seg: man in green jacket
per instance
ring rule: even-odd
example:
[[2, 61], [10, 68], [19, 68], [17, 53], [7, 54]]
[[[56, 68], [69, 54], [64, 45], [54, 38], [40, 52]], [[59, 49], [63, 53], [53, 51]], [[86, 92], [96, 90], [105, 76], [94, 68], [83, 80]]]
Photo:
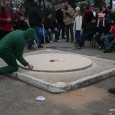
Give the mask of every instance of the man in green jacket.
[[26, 41], [32, 39], [36, 39], [36, 33], [34, 29], [32, 28], [27, 29], [26, 31], [18, 30], [11, 32], [5, 36], [5, 37], [0, 40], [0, 58], [2, 58], [8, 65], [9, 66], [1, 67], [0, 68], [0, 75], [6, 74], [8, 73], [12, 73], [18, 71], [18, 65], [16, 60], [18, 60], [22, 65], [27, 66], [29, 67], [27, 68], [31, 70], [33, 69], [33, 65], [30, 65], [23, 57], [23, 51], [25, 47]]

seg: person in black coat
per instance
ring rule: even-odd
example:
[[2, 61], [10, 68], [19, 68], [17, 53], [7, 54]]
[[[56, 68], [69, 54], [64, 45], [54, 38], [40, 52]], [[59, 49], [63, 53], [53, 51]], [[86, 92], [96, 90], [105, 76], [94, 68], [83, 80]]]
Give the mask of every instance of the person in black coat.
[[92, 10], [91, 11], [90, 6], [89, 4], [86, 8], [83, 19], [85, 20], [85, 23], [91, 23], [92, 19], [94, 19], [94, 16]]
[[[29, 23], [30, 27], [36, 29], [36, 34], [39, 26], [40, 28], [42, 25], [43, 16], [40, 9], [39, 8], [39, 7], [36, 2], [32, 2], [30, 6], [29, 13]], [[36, 41], [38, 45], [38, 48], [42, 48], [43, 46], [41, 44], [41, 39], [37, 33], [38, 41]], [[31, 49], [33, 42], [32, 40], [29, 44], [30, 44], [28, 47], [28, 49]]]
[[43, 16], [41, 11], [39, 7], [36, 2], [33, 2], [30, 7], [29, 10], [29, 23], [30, 27], [34, 27], [33, 28], [37, 26], [39, 27], [43, 26], [42, 25]]
[[62, 34], [61, 35], [62, 39], [65, 39], [65, 35], [64, 37], [65, 33], [65, 25], [63, 21], [63, 7], [61, 5], [61, 8], [56, 11], [56, 13], [55, 17], [59, 26], [59, 34], [62, 29]]

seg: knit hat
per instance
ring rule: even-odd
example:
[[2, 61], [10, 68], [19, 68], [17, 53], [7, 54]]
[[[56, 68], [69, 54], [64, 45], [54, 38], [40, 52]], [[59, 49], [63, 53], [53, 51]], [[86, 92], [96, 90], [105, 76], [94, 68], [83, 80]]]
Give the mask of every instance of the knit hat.
[[78, 7], [75, 8], [76, 11], [80, 11], [80, 8]]

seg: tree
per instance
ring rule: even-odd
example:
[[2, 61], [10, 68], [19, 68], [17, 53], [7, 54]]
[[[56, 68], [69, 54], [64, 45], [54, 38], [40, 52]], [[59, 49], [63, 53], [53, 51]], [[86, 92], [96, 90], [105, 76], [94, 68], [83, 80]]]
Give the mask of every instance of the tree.
[[76, 7], [75, 2], [76, 4], [76, 0], [68, 0], [68, 2], [74, 9]]
[[104, 0], [94, 0], [96, 8], [97, 7], [101, 7], [102, 5], [106, 5], [105, 4]]
[[28, 14], [28, 10], [30, 6], [30, 4], [35, 0], [25, 0], [25, 13], [26, 17]]

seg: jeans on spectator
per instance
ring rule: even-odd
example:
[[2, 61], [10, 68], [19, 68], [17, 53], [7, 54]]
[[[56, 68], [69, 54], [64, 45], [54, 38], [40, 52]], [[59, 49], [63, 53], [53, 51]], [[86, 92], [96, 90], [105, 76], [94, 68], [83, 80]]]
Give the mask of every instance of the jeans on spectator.
[[41, 39], [42, 39], [39, 34], [38, 31], [38, 27], [33, 28], [36, 30], [36, 34], [38, 39], [37, 38], [36, 42], [40, 47], [41, 45]]
[[77, 42], [80, 46], [81, 42], [81, 31], [80, 30], [76, 30], [75, 34], [76, 40], [76, 44]]
[[113, 38], [114, 40], [114, 34], [108, 34], [110, 35], [106, 35], [105, 38], [104, 44], [105, 44], [106, 49], [111, 49], [114, 44]]
[[99, 46], [103, 46], [104, 45], [105, 35], [103, 34], [99, 35], [101, 34], [95, 34], [93, 38], [94, 39], [95, 39]]

